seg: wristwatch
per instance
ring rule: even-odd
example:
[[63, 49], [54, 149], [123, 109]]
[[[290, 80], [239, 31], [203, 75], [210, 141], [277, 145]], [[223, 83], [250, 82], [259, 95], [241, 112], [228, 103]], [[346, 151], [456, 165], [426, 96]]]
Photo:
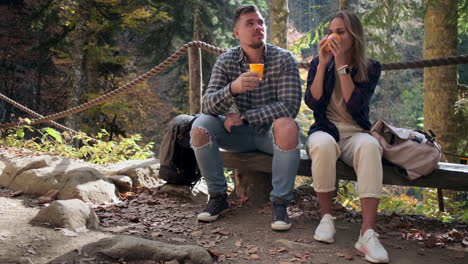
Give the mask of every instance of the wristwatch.
[[338, 74], [344, 75], [349, 74], [351, 73], [351, 69], [347, 66], [343, 67], [341, 67], [341, 68], [337, 70]]
[[244, 113], [240, 113], [240, 118], [243, 122], [244, 124], [248, 124], [247, 118], [246, 117]]

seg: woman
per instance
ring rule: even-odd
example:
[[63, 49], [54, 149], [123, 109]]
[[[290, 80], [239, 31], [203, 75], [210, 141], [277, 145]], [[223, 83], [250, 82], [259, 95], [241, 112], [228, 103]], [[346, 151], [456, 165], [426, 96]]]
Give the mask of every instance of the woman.
[[334, 242], [334, 220], [332, 208], [332, 200], [334, 196], [336, 177], [336, 162], [338, 158], [354, 168], [357, 174], [358, 190], [362, 208], [362, 224], [359, 237], [355, 247], [363, 253], [368, 261], [375, 263], [385, 263], [389, 261], [388, 254], [378, 240], [378, 235], [374, 230], [378, 204], [381, 192], [383, 176], [381, 159], [382, 149], [378, 142], [368, 133], [371, 126], [369, 119], [369, 102], [379, 79], [381, 71], [380, 63], [365, 56], [365, 42], [361, 22], [355, 14], [347, 11], [340, 11], [331, 19], [328, 30], [330, 34], [334, 33], [338, 35], [329, 39], [325, 38], [319, 42], [319, 56], [312, 60], [308, 76], [307, 89], [305, 96], [305, 102], [314, 112], [315, 122], [310, 128], [307, 143], [307, 152], [312, 161], [312, 171], [314, 187], [318, 197], [322, 219], [314, 234], [314, 239], [323, 242], [330, 243]]

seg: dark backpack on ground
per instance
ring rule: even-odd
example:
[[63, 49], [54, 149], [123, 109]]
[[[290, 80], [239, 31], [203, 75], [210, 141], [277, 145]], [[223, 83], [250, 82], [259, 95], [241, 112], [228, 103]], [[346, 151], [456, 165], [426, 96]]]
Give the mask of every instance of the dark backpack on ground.
[[177, 115], [170, 123], [161, 143], [159, 155], [160, 155], [160, 166], [159, 177], [170, 184], [194, 186], [198, 182], [201, 176], [193, 150], [190, 145], [190, 131], [193, 123], [197, 116], [185, 115]]

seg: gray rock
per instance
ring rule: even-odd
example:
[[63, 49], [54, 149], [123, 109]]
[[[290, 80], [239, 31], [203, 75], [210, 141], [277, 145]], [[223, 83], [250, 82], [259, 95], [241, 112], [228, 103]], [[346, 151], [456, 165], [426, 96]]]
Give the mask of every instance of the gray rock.
[[37, 223], [47, 223], [57, 227], [73, 230], [80, 230], [84, 227], [91, 229], [95, 229], [98, 228], [99, 220], [97, 216], [90, 206], [78, 199], [74, 199], [70, 200], [58, 200], [51, 203], [48, 207], [41, 209], [35, 217], [30, 221]]
[[144, 186], [150, 188], [157, 187], [163, 184], [159, 181], [159, 160], [152, 158], [154, 159], [140, 160], [131, 160], [110, 164], [101, 170], [103, 174], [107, 176], [120, 175], [125, 175], [131, 178], [133, 183], [131, 187], [139, 187]]
[[132, 179], [130, 177], [123, 175], [113, 175], [108, 177], [116, 186], [119, 191], [119, 192], [124, 193], [130, 191], [132, 187], [133, 183]]
[[76, 198], [86, 202], [90, 202], [96, 204], [117, 201], [115, 194], [116, 189], [114, 184], [97, 170], [86, 163], [79, 161], [57, 157], [53, 157], [45, 155], [31, 158], [25, 158], [6, 160], [4, 169], [0, 176], [0, 184], [7, 186], [9, 189], [20, 190], [27, 194], [35, 194], [42, 195], [53, 189], [60, 191], [56, 197], [63, 200]]
[[5, 264], [34, 264], [34, 263], [30, 258], [24, 257], [6, 258], [0, 257], [0, 263]]
[[274, 245], [289, 248], [287, 249], [302, 250], [309, 250], [318, 248], [319, 246], [315, 244], [309, 244], [296, 242], [284, 239], [280, 239], [273, 242]]
[[52, 161], [52, 157], [47, 155], [41, 156], [19, 159], [15, 159], [11, 161], [7, 159], [3, 159], [2, 162], [4, 164], [0, 176], [0, 184], [5, 186], [9, 186], [15, 179], [18, 175], [25, 171], [45, 167], [49, 165]]
[[95, 251], [117, 259], [122, 258], [129, 260], [142, 260], [169, 261], [176, 260], [180, 263], [190, 263], [205, 264], [212, 263], [212, 259], [207, 250], [199, 246], [189, 245], [176, 245], [130, 236], [118, 236], [111, 238], [102, 240], [93, 246]]

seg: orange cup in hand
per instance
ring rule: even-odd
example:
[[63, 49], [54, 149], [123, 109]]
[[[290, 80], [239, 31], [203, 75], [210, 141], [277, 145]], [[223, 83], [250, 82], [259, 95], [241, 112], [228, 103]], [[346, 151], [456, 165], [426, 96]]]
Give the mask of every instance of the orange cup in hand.
[[324, 48], [324, 52], [325, 51], [329, 52], [330, 50], [329, 42], [331, 41], [331, 38], [335, 38], [336, 39], [340, 42], [341, 42], [341, 38], [338, 34], [334, 33], [331, 34], [327, 36]]
[[255, 72], [257, 72], [259, 75], [259, 79], [262, 79], [263, 78], [263, 74], [264, 64], [251, 64], [249, 65], [250, 71]]

